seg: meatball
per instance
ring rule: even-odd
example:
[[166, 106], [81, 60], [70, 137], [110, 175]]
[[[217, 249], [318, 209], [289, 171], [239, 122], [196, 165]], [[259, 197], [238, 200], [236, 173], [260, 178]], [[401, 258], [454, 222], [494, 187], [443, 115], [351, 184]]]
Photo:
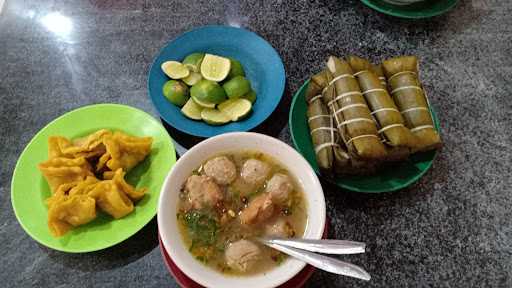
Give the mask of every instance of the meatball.
[[222, 192], [220, 188], [212, 178], [207, 176], [201, 175], [191, 175], [187, 180], [185, 185], [185, 189], [188, 194], [188, 199], [192, 207], [196, 209], [200, 209], [204, 207], [209, 207], [213, 206], [219, 202], [223, 200], [223, 196]]
[[261, 249], [254, 243], [250, 241], [246, 240], [240, 240], [230, 244], [226, 250], [225, 255], [227, 265], [236, 270], [241, 272], [245, 272], [255, 266], [255, 265], [261, 257]]
[[271, 195], [267, 193], [262, 193], [264, 194], [259, 195], [252, 200], [248, 205], [240, 214], [241, 224], [246, 225], [251, 225], [260, 223], [268, 219], [273, 215], [274, 209], [274, 205], [272, 201]]
[[287, 238], [295, 236], [295, 232], [292, 225], [287, 221], [286, 220], [281, 218], [277, 218], [275, 221], [265, 225], [265, 236], [273, 237], [286, 238]]
[[272, 196], [272, 200], [277, 204], [284, 204], [288, 200], [289, 196], [293, 190], [293, 185], [292, 185], [290, 177], [284, 174], [276, 173], [271, 178], [268, 182], [266, 187], [266, 191]]
[[224, 185], [229, 184], [233, 182], [237, 176], [236, 166], [230, 159], [225, 156], [220, 156], [212, 159], [206, 162], [203, 167], [204, 171], [206, 175], [211, 177], [219, 184]]
[[255, 159], [248, 159], [243, 165], [241, 171], [241, 176], [244, 181], [252, 185], [259, 186], [265, 182], [271, 171], [271, 166], [266, 163], [262, 161]]

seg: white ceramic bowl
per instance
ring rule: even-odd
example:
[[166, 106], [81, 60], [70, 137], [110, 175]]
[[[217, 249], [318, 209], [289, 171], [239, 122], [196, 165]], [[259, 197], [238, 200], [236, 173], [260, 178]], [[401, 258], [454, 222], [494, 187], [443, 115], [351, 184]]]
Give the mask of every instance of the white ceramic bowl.
[[324, 229], [326, 214], [324, 194], [317, 176], [305, 159], [290, 146], [274, 138], [261, 134], [246, 132], [238, 132], [224, 134], [210, 138], [196, 145], [180, 158], [168, 175], [163, 185], [159, 201], [157, 218], [160, 236], [166, 250], [174, 262], [185, 274], [196, 282], [204, 286], [217, 288], [224, 287], [253, 288], [276, 287], [290, 279], [305, 267], [304, 263], [290, 257], [278, 267], [263, 274], [240, 277], [226, 276], [202, 264], [192, 257], [185, 246], [178, 230], [176, 215], [179, 190], [189, 175], [207, 159], [223, 152], [245, 149], [251, 149], [258, 150], [273, 157], [282, 163], [296, 179], [304, 192], [307, 204], [308, 218], [304, 238], [315, 239], [321, 239]]

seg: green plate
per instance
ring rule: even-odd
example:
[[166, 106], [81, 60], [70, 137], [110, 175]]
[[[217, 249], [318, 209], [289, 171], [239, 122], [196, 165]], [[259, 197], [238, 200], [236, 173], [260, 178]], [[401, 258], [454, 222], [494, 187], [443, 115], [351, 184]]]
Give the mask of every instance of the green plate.
[[[419, 179], [431, 166], [436, 154], [436, 150], [427, 152], [414, 154], [410, 156], [408, 160], [393, 167], [393, 169], [386, 169], [382, 170], [376, 174], [368, 176], [348, 176], [332, 179], [328, 177], [324, 178], [340, 187], [357, 192], [375, 193], [395, 191], [407, 187]], [[306, 88], [309, 82], [307, 80], [295, 95], [291, 107], [289, 118], [289, 125], [293, 143], [297, 150], [301, 153], [314, 169], [316, 173], [320, 175], [310, 134], [306, 118], [307, 108], [305, 97]], [[439, 125], [437, 117], [433, 110], [432, 113], [435, 127], [439, 132]]]
[[397, 16], [395, 17], [414, 19], [427, 18], [435, 16], [440, 15], [452, 9], [456, 4], [459, 0], [428, 0], [421, 2], [409, 5], [395, 5], [387, 3], [383, 0], [361, 0], [364, 4], [378, 11], [388, 15]]
[[[110, 247], [130, 237], [146, 225], [156, 214], [158, 200], [161, 187], [168, 172], [176, 161], [174, 147], [171, 139], [161, 124], [150, 115], [140, 110], [128, 106], [113, 104], [99, 104], [80, 108], [67, 113], [54, 120], [36, 134], [26, 147], [19, 158], [14, 171], [11, 187], [11, 199], [15, 214], [23, 229], [34, 239], [43, 245], [58, 250], [68, 252], [90, 252]], [[127, 181], [138, 188], [147, 186], [148, 192], [135, 206], [135, 211], [123, 218], [116, 220], [102, 213], [98, 213], [98, 217], [93, 221], [85, 225], [75, 228], [62, 237], [56, 238], [51, 235], [47, 225], [47, 207], [44, 200], [52, 194], [48, 185], [36, 165], [48, 159], [48, 150], [47, 140], [50, 135], [59, 135], [71, 138], [81, 137], [103, 128], [122, 131], [135, 136], [153, 136], [153, 142], [151, 154], [131, 171], [127, 175]]]

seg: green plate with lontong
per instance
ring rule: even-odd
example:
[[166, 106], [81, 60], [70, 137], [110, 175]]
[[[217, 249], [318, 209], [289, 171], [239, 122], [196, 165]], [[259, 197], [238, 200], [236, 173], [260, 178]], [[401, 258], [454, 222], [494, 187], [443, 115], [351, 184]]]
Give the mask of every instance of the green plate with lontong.
[[413, 19], [428, 18], [443, 14], [449, 11], [457, 4], [458, 0], [426, 0], [406, 5], [402, 4], [409, 1], [403, 0], [360, 0], [366, 5], [382, 13], [396, 17]]
[[[436, 155], [437, 150], [412, 154], [407, 161], [395, 164], [392, 169], [385, 169], [379, 170], [376, 174], [363, 176], [346, 176], [335, 178], [324, 177], [324, 179], [333, 183], [342, 188], [356, 192], [373, 193], [390, 192], [402, 189], [414, 183], [424, 175], [432, 165], [434, 159]], [[291, 106], [289, 117], [289, 124], [292, 140], [295, 147], [309, 163], [318, 175], [322, 176], [317, 164], [314, 149], [307, 122], [307, 106], [305, 98], [305, 94], [309, 79], [302, 86], [294, 96]], [[439, 121], [431, 106], [431, 111], [435, 127], [439, 132]]]
[[[11, 189], [11, 201], [17, 219], [24, 230], [35, 240], [43, 245], [56, 250], [75, 253], [94, 251], [110, 247], [127, 239], [145, 226], [156, 214], [159, 195], [165, 177], [176, 161], [175, 151], [172, 140], [160, 122], [141, 110], [128, 106], [116, 104], [97, 104], [79, 108], [63, 115], [54, 120], [36, 134], [20, 155], [13, 174]], [[45, 201], [51, 194], [48, 184], [38, 169], [36, 165], [48, 159], [48, 136], [59, 135], [72, 139], [90, 134], [101, 129], [108, 129], [112, 131], [120, 131], [138, 137], [149, 136], [153, 138], [151, 153], [126, 175], [127, 182], [138, 188], [144, 187], [148, 188], [146, 195], [136, 203], [134, 211], [123, 218], [115, 219], [103, 213], [98, 212], [98, 218], [84, 225], [76, 227], [63, 236], [58, 238], [52, 236], [48, 228], [47, 219], [48, 208]]]

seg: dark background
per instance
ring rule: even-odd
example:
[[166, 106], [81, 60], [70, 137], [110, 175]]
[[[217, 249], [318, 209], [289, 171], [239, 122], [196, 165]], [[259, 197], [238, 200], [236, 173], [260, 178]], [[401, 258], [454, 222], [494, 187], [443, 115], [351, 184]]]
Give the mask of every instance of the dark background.
[[[14, 216], [10, 201], [10, 182], [15, 163], [23, 148], [39, 129], [61, 114], [88, 104], [110, 102], [130, 105], [157, 115], [146, 93], [146, 77], [152, 60], [164, 44], [186, 30], [206, 24], [229, 24], [248, 28], [269, 41], [281, 55], [287, 72], [287, 89], [278, 112], [259, 129], [290, 143], [286, 122], [291, 96], [309, 75], [319, 70], [329, 54], [344, 55], [351, 53], [377, 60], [403, 54], [416, 54], [421, 60], [422, 78], [440, 120], [444, 147], [430, 171], [416, 184], [407, 189], [391, 194], [369, 195], [348, 192], [324, 183], [330, 223], [330, 237], [368, 242], [368, 253], [343, 258], [367, 269], [374, 278], [368, 283], [316, 271], [306, 287], [512, 287], [512, 101], [512, 2], [493, 0], [460, 1], [454, 10], [442, 16], [420, 21], [401, 20], [374, 12], [358, 1], [327, 0], [319, 1], [133, 1], [111, 0], [67, 1], [63, 0], [27, 1], [6, 0], [0, 19], [0, 157], [2, 161], [0, 175], [0, 286], [8, 287], [177, 287], [164, 265], [157, 244], [157, 229], [155, 219], [132, 238], [110, 249], [81, 255], [67, 254], [50, 250], [37, 244], [21, 228]], [[49, 19], [61, 19], [64, 24], [49, 26]], [[189, 144], [184, 137], [172, 135]]]

